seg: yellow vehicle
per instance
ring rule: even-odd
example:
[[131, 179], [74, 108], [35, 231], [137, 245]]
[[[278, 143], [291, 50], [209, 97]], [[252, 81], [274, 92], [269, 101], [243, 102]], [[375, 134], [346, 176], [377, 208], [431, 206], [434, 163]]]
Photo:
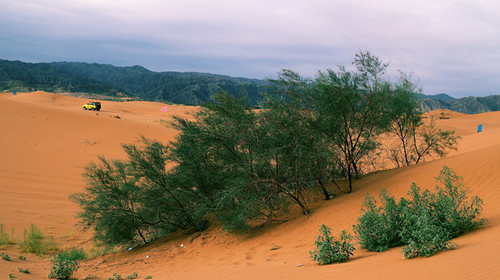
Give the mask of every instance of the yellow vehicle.
[[93, 101], [89, 101], [87, 104], [83, 105], [83, 109], [85, 110], [100, 111], [101, 107], [101, 103], [99, 102]]

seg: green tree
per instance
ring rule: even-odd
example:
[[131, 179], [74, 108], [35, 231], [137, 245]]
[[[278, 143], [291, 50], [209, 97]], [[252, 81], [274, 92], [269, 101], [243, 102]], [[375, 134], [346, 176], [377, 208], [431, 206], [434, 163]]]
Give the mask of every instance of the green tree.
[[376, 137], [383, 132], [387, 131], [390, 125], [390, 120], [387, 108], [391, 101], [391, 85], [381, 79], [387, 65], [382, 63], [379, 59], [368, 52], [361, 52], [356, 55], [353, 63], [357, 68], [358, 72], [347, 72], [344, 67], [339, 67], [338, 71], [329, 70], [320, 73], [315, 82], [315, 107], [317, 111], [319, 126], [322, 132], [328, 137], [328, 141], [334, 146], [340, 157], [338, 162], [349, 182], [348, 192], [352, 192], [352, 181], [354, 176], [360, 175], [359, 162], [377, 147]]
[[450, 150], [457, 150], [457, 141], [460, 137], [456, 135], [454, 131], [448, 131], [440, 129], [435, 126], [434, 118], [432, 116], [429, 122], [424, 122], [422, 117], [420, 96], [422, 91], [416, 84], [411, 81], [411, 77], [407, 74], [401, 73], [400, 82], [395, 86], [394, 95], [390, 109], [390, 116], [392, 121], [391, 132], [397, 137], [398, 141], [387, 150], [389, 159], [395, 163], [398, 167], [416, 164], [430, 157], [443, 157], [447, 155]]
[[138, 241], [146, 243], [160, 235], [179, 229], [195, 228], [200, 217], [194, 215], [191, 209], [195, 204], [185, 190], [169, 184], [166, 166], [167, 147], [157, 141], [148, 140], [143, 138], [141, 148], [131, 145], [123, 145], [129, 160], [115, 160], [109, 161], [99, 156], [100, 164], [92, 163], [86, 167], [84, 175], [88, 185], [86, 192], [74, 194], [69, 197], [81, 206], [83, 211], [79, 213], [80, 223], [84, 229], [94, 228], [95, 234], [95, 240], [106, 245], [117, 245], [133, 243]]

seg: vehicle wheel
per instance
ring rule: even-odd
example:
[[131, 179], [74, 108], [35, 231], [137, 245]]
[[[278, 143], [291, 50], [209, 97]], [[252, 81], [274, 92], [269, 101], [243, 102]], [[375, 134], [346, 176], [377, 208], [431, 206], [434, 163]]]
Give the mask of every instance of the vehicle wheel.
[[83, 110], [87, 110], [87, 108], [85, 107], [83, 107]]
[[91, 108], [92, 111], [96, 110], [94, 109], [96, 108]]

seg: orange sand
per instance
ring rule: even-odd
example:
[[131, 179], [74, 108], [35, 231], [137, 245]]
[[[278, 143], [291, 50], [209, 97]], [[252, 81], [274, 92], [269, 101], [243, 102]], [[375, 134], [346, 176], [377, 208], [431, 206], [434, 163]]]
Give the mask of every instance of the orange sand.
[[[177, 237], [148, 246], [84, 261], [75, 276], [80, 280], [90, 274], [106, 279], [116, 273], [124, 277], [136, 271], [142, 280], [148, 273], [155, 279], [440, 279], [500, 279], [500, 166], [500, 112], [467, 115], [446, 111], [451, 119], [436, 120], [439, 127], [456, 130], [461, 137], [458, 150], [446, 158], [408, 167], [390, 170], [367, 176], [355, 182], [353, 193], [340, 195], [331, 201], [319, 201], [310, 217], [300, 216], [280, 225], [274, 225], [261, 229], [249, 236], [231, 236], [213, 227], [200, 235]], [[169, 105], [167, 114], [160, 111], [164, 104], [149, 102], [114, 102], [102, 101], [103, 109], [99, 112], [82, 111], [81, 106], [88, 100], [42, 92], [34, 93], [0, 94], [0, 224], [4, 224], [8, 232], [13, 228], [18, 236], [32, 223], [54, 235], [61, 242], [68, 245], [82, 245], [88, 241], [89, 234], [83, 234], [74, 227], [78, 207], [68, 200], [68, 194], [83, 191], [85, 184], [81, 176], [84, 166], [101, 155], [110, 158], [124, 158], [120, 143], [134, 143], [140, 134], [166, 142], [175, 139], [176, 131], [161, 124], [160, 119], [169, 120], [173, 114], [182, 115], [195, 111], [195, 107]], [[352, 227], [360, 213], [361, 202], [367, 192], [377, 196], [382, 186], [396, 197], [404, 196], [413, 180], [422, 188], [434, 188], [434, 180], [444, 164], [462, 176], [474, 195], [479, 195], [484, 201], [483, 216], [489, 220], [480, 228], [454, 240], [459, 245], [457, 249], [440, 253], [430, 258], [402, 259], [401, 248], [395, 248], [383, 253], [373, 253], [357, 248], [352, 259], [347, 263], [319, 266], [310, 259], [308, 252], [312, 248], [319, 226], [323, 223], [331, 227], [336, 236], [343, 228], [352, 232]], [[0, 259], [0, 279], [7, 279], [9, 272], [23, 279], [46, 279], [51, 262], [28, 254], [28, 261], [20, 261], [14, 247], [0, 251], [8, 253], [14, 261], [8, 262]], [[24, 274], [17, 272], [16, 267], [28, 267], [32, 273]], [[483, 132], [476, 133], [477, 124], [483, 124]], [[277, 250], [270, 250], [276, 243], [281, 247]]]

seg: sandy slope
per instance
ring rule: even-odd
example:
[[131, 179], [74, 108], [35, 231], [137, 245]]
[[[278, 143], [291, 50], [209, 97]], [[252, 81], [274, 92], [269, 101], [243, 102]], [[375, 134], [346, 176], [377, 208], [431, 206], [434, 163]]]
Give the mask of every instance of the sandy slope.
[[[90, 274], [106, 279], [116, 272], [124, 277], [136, 271], [141, 279], [150, 274], [155, 279], [351, 279], [494, 279], [500, 279], [500, 201], [500, 112], [470, 115], [447, 112], [451, 119], [437, 120], [438, 127], [456, 130], [462, 137], [458, 150], [445, 159], [371, 175], [356, 181], [353, 193], [338, 196], [330, 202], [319, 202], [310, 218], [301, 216], [286, 223], [267, 227], [249, 236], [230, 236], [213, 227], [199, 236], [178, 237], [149, 246], [85, 261], [76, 275], [79, 280]], [[174, 113], [180, 115], [195, 108], [169, 105], [167, 114], [160, 112], [162, 104], [147, 102], [103, 102], [103, 109], [100, 113], [82, 111], [81, 106], [86, 100], [46, 93], [17, 94], [0, 94], [0, 195], [2, 199], [0, 206], [0, 223], [19, 232], [33, 222], [43, 229], [48, 229], [58, 237], [72, 237], [71, 244], [77, 244], [87, 239], [74, 228], [74, 216], [78, 209], [67, 198], [68, 194], [83, 190], [85, 184], [81, 178], [82, 168], [100, 153], [110, 158], [124, 157], [119, 143], [133, 143], [139, 134], [167, 142], [175, 136], [175, 131], [159, 124], [157, 120], [166, 119]], [[405, 195], [412, 181], [423, 188], [433, 188], [435, 179], [443, 165], [449, 166], [464, 178], [466, 185], [485, 201], [484, 216], [489, 220], [483, 227], [454, 240], [460, 245], [457, 250], [444, 252], [430, 258], [402, 259], [401, 248], [395, 248], [383, 253], [371, 253], [358, 248], [353, 259], [346, 263], [324, 266], [317, 266], [308, 256], [320, 225], [324, 223], [332, 228], [336, 236], [343, 229], [350, 230], [360, 212], [361, 203], [366, 193], [378, 194], [382, 186], [397, 197]], [[25, 264], [20, 260], [10, 263], [0, 260], [0, 278], [4, 278], [18, 267], [30, 267], [31, 275], [15, 274], [23, 279], [40, 279], [47, 276], [50, 265], [48, 261], [30, 257]], [[477, 124], [483, 124], [483, 132], [476, 133]], [[7, 251], [15, 258], [18, 254], [12, 248]], [[281, 249], [270, 250], [277, 243]]]

